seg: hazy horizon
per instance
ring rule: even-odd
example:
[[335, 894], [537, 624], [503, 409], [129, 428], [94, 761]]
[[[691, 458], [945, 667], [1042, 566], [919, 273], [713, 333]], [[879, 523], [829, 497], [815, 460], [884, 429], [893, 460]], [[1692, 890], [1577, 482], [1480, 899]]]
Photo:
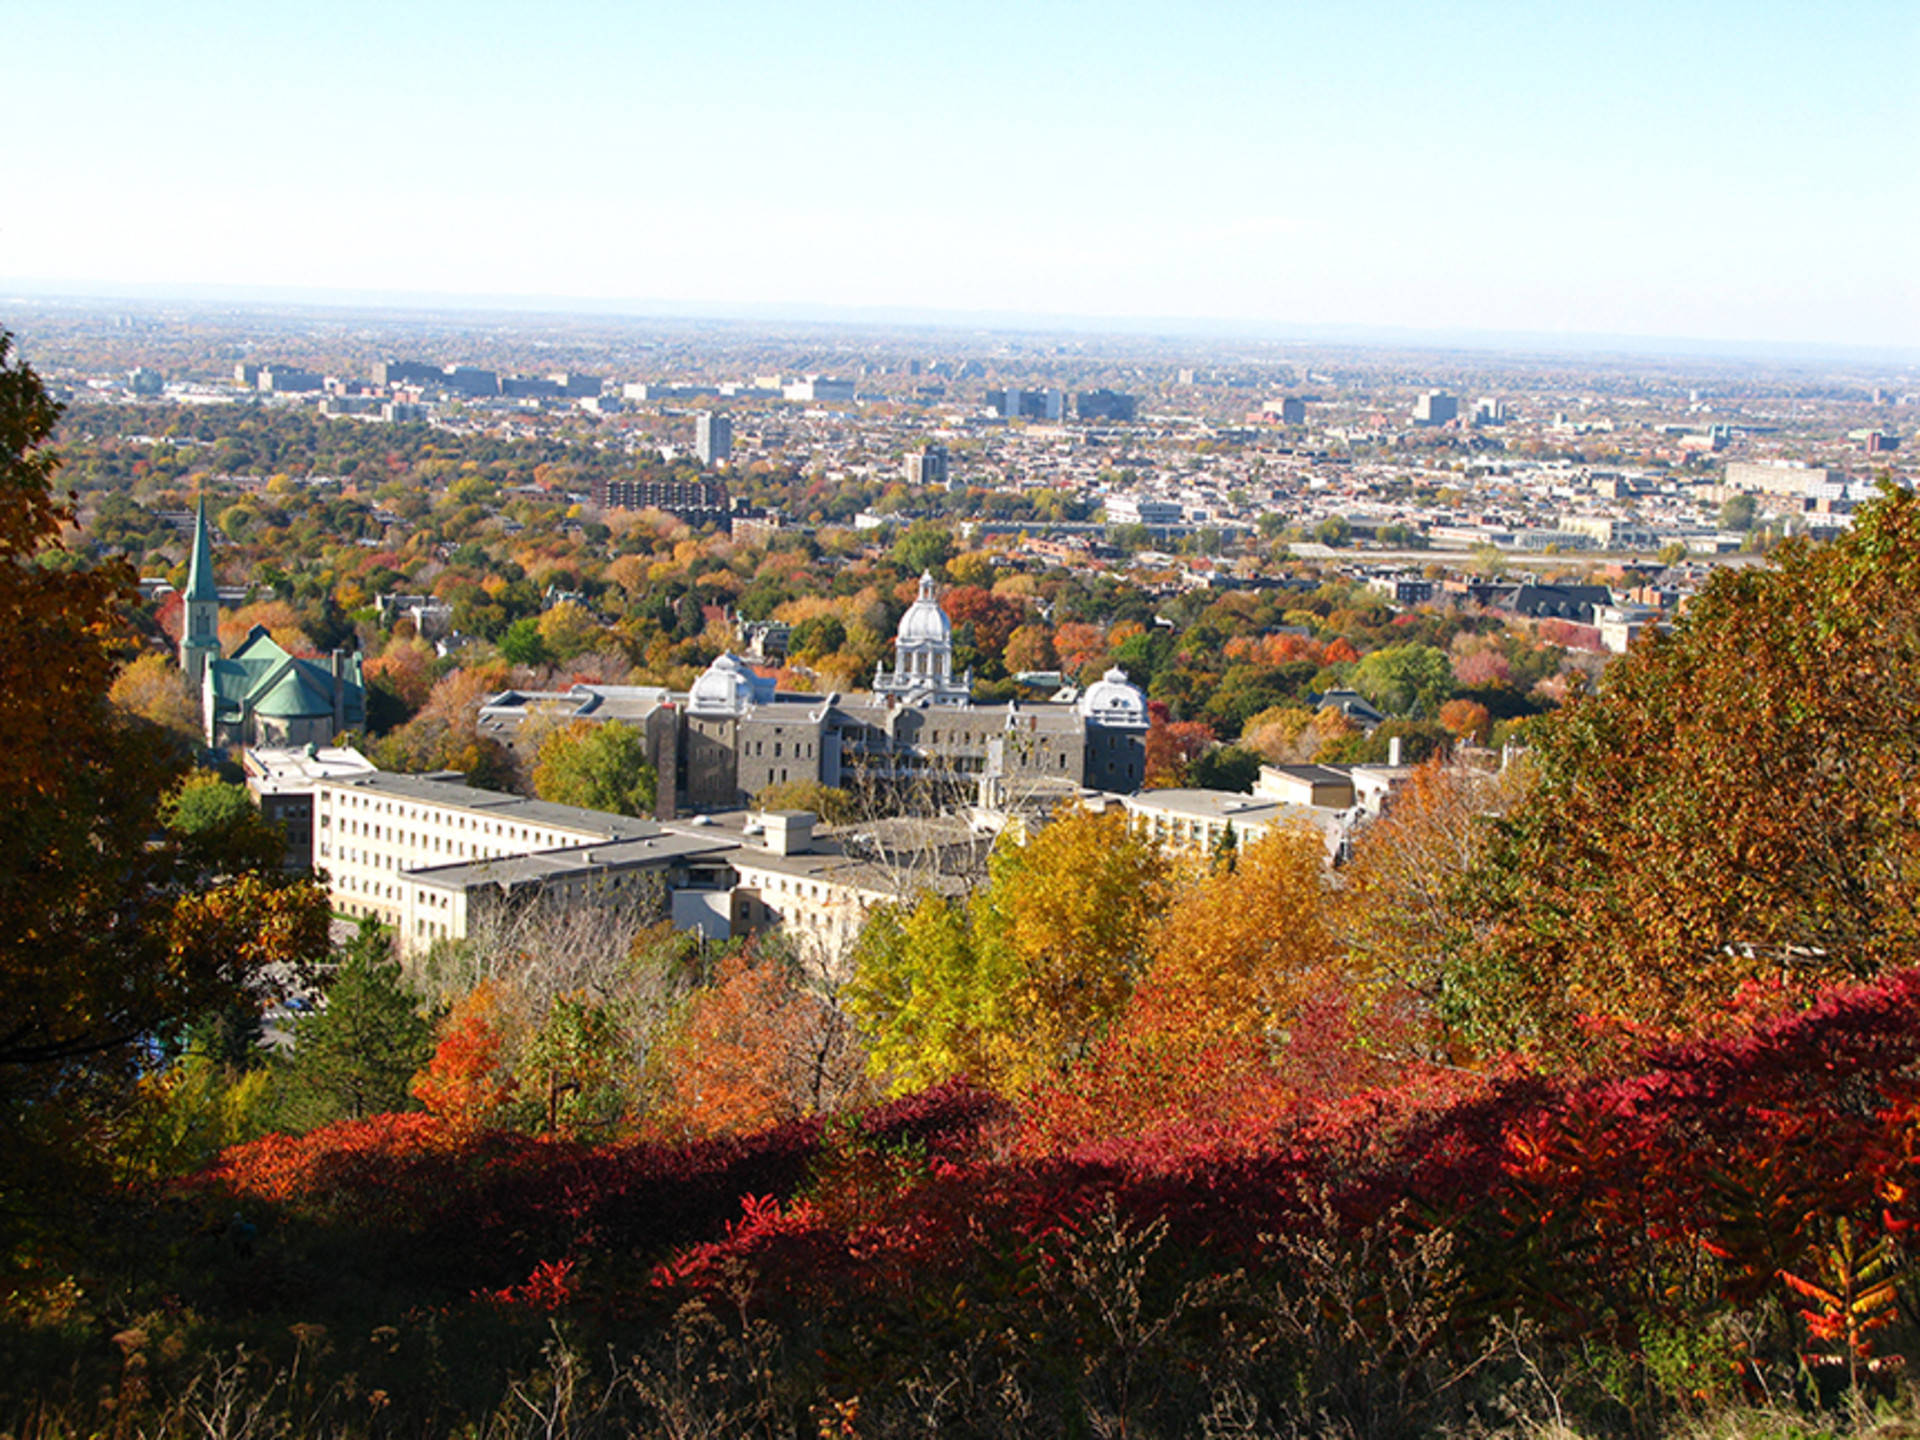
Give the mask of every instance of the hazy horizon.
[[233, 308], [266, 314], [324, 311], [340, 316], [425, 317], [479, 320], [502, 318], [647, 322], [651, 320], [720, 325], [788, 324], [956, 333], [1022, 334], [1055, 338], [1136, 337], [1202, 343], [1213, 339], [1288, 345], [1476, 352], [1564, 357], [1632, 356], [1651, 359], [1853, 363], [1920, 367], [1920, 346], [1725, 339], [1711, 336], [1598, 334], [1542, 331], [1507, 331], [1354, 324], [1299, 324], [1200, 316], [1130, 316], [939, 310], [927, 307], [841, 306], [608, 297], [604, 299], [550, 295], [478, 295], [332, 290], [304, 287], [192, 285], [100, 286], [87, 290], [0, 276], [0, 306], [10, 302], [100, 309], [126, 305], [192, 310], [196, 307]]

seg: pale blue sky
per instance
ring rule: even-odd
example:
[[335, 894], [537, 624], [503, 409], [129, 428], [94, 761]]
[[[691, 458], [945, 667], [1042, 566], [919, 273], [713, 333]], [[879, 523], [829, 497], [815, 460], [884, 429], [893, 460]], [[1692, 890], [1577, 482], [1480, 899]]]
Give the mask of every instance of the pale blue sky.
[[629, 4], [93, 3], [0, 0], [13, 139], [0, 158], [0, 284], [244, 286], [656, 300], [704, 305], [805, 304], [1894, 345], [1920, 345], [1920, 0], [1845, 3], [1294, 3]]

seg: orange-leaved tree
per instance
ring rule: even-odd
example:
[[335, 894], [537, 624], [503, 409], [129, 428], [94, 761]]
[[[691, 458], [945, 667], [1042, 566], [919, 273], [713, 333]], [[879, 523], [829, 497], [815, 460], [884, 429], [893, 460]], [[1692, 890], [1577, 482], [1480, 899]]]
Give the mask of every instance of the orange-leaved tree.
[[1342, 953], [1329, 921], [1325, 845], [1316, 830], [1279, 829], [1240, 851], [1232, 868], [1223, 868], [1184, 889], [1152, 933], [1152, 962], [1133, 998], [1127, 1025], [1139, 1038], [1191, 1054], [1228, 1039], [1259, 1038], [1270, 1044], [1282, 1044], [1290, 1021], [1317, 990], [1333, 983]]
[[713, 984], [694, 996], [675, 1036], [660, 1050], [660, 1096], [655, 1116], [672, 1130], [698, 1135], [744, 1134], [800, 1117], [834, 1110], [867, 1093], [851, 1022], [823, 995], [806, 990], [783, 959], [742, 950], [722, 959]]
[[443, 1020], [433, 1058], [411, 1081], [411, 1093], [432, 1113], [458, 1133], [484, 1128], [497, 1117], [514, 1095], [516, 1081], [508, 1066], [507, 1046], [512, 1026], [503, 1003], [504, 989], [497, 980], [485, 979], [461, 999]]

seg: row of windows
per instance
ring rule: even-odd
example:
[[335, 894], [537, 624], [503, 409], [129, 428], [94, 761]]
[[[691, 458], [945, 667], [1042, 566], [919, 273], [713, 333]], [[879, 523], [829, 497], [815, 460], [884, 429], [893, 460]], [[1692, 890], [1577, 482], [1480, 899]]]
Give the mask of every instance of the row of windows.
[[[390, 815], [403, 820], [436, 825], [448, 831], [464, 831], [470, 828], [476, 833], [548, 848], [565, 844], [567, 839], [557, 834], [526, 826], [480, 819], [436, 806], [375, 800], [371, 797], [344, 792], [337, 797], [343, 808], [361, 809], [370, 814]], [[342, 816], [340, 828], [349, 833], [367, 834], [373, 838], [422, 845], [425, 837], [416, 832], [401, 832], [395, 827], [350, 819]], [[331, 822], [330, 814], [323, 811], [320, 824], [327, 827]]]
[[[804, 743], [796, 741], [792, 747], [794, 759], [814, 758], [815, 746], [812, 742]], [[756, 758], [764, 758], [766, 750], [767, 741], [757, 739], [742, 745], [743, 753], [749, 753]], [[772, 742], [772, 758], [784, 758], [784, 742], [777, 740]]]

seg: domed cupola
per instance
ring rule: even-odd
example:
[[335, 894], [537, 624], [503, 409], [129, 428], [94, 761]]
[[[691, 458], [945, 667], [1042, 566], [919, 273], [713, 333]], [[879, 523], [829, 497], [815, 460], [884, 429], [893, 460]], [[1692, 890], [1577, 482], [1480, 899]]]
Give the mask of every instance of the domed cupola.
[[875, 676], [874, 687], [876, 694], [895, 696], [903, 702], [962, 707], [970, 702], [972, 673], [957, 682], [952, 673], [952, 624], [938, 603], [930, 573], [922, 573], [918, 596], [904, 614], [897, 629], [894, 665], [890, 672], [883, 667]]
[[730, 653], [722, 653], [695, 680], [688, 693], [688, 711], [695, 716], [742, 716], [755, 698], [755, 674], [745, 660]]
[[918, 597], [904, 614], [897, 630], [897, 644], [902, 647], [930, 645], [951, 647], [951, 622], [938, 604], [930, 573], [923, 573], [919, 585]]
[[1080, 713], [1088, 723], [1108, 728], [1145, 729], [1148, 725], [1147, 701], [1141, 691], [1130, 683], [1125, 670], [1115, 667], [1108, 670], [1100, 680], [1089, 686], [1079, 702]]

